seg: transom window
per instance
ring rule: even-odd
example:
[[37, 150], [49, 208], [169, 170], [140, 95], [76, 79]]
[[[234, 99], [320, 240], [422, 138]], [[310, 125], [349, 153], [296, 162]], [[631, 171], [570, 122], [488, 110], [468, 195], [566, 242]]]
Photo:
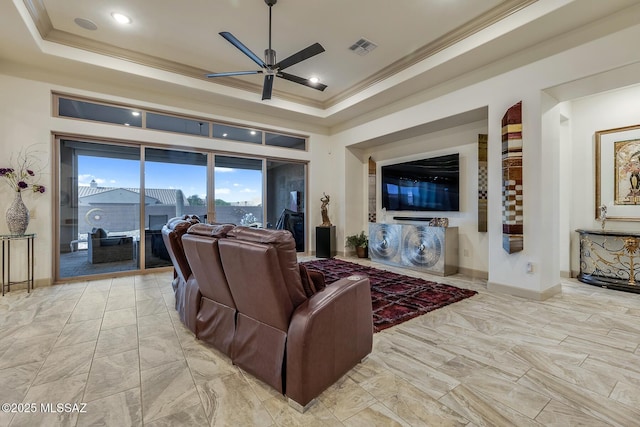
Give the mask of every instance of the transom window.
[[58, 117], [86, 120], [151, 130], [156, 130], [240, 142], [273, 146], [297, 150], [307, 150], [307, 138], [303, 136], [285, 134], [264, 129], [253, 128], [237, 125], [217, 122], [197, 117], [183, 116], [166, 112], [152, 111], [135, 107], [91, 100], [82, 99], [54, 93], [54, 115]]

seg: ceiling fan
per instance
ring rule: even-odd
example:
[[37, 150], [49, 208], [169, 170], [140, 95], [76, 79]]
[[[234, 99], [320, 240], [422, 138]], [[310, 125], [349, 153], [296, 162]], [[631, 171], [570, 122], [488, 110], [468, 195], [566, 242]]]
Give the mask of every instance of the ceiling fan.
[[234, 36], [228, 32], [220, 32], [219, 34], [262, 68], [261, 70], [227, 72], [206, 74], [206, 78], [258, 74], [265, 74], [262, 96], [262, 100], [271, 99], [274, 77], [275, 76], [312, 88], [322, 91], [326, 90], [326, 85], [288, 73], [281, 71], [287, 68], [312, 57], [325, 51], [325, 50], [319, 43], [315, 43], [290, 56], [279, 62], [276, 62], [276, 52], [271, 47], [271, 7], [276, 4], [278, 0], [264, 0], [269, 7], [269, 47], [265, 51], [265, 61], [262, 60]]

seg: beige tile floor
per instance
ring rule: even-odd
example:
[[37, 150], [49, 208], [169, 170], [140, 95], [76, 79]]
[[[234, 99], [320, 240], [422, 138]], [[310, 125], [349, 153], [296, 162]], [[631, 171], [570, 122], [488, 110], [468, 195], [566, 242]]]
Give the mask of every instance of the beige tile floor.
[[[209, 426], [342, 426], [536, 426], [632, 426], [640, 424], [640, 295], [601, 289], [568, 279], [563, 285], [563, 293], [541, 303], [486, 291], [485, 283], [458, 275], [436, 280], [477, 290], [480, 294], [374, 335], [374, 353], [321, 395], [315, 405], [304, 415], [291, 410], [283, 397], [231, 364], [229, 359], [198, 341], [180, 323], [175, 311], [169, 273], [110, 279], [38, 288], [30, 294], [16, 289], [0, 300], [0, 403], [36, 404], [37, 413], [0, 413], [0, 426], [97, 426]], [[42, 413], [40, 403], [84, 403], [83, 412]]]

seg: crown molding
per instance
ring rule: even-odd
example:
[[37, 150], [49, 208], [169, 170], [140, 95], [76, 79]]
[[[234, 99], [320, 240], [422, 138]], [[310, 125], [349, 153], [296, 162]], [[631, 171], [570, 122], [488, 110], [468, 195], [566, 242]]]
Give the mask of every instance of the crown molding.
[[29, 13], [42, 39], [46, 39], [47, 35], [54, 29], [49, 17], [48, 13], [44, 5], [42, 0], [22, 0]]
[[[306, 97], [288, 94], [274, 89], [274, 94], [281, 99], [315, 108], [324, 109], [332, 107], [366, 89], [444, 50], [538, 1], [539, 0], [507, 0], [474, 19], [429, 43], [410, 54], [384, 68], [342, 92], [324, 101], [319, 101]], [[47, 41], [64, 45], [154, 68], [202, 80], [210, 81], [205, 76], [209, 71], [112, 45], [96, 41], [55, 29], [42, 0], [23, 0], [26, 7], [42, 39]], [[214, 83], [257, 94], [262, 93], [262, 86], [231, 77], [219, 77]]]
[[[23, 0], [42, 39], [51, 42], [130, 62], [149, 67], [166, 71], [214, 83], [205, 76], [209, 71], [150, 55], [93, 40], [63, 31], [54, 29], [42, 0]], [[229, 77], [216, 78], [215, 84], [220, 84], [237, 89], [258, 94], [262, 94], [262, 86]], [[274, 89], [273, 92], [278, 98], [300, 104], [316, 108], [324, 108], [324, 103], [310, 98], [288, 94]]]
[[508, 0], [474, 19], [431, 42], [410, 54], [384, 68], [353, 86], [325, 101], [325, 108], [331, 107], [368, 88], [448, 48], [511, 15], [538, 1], [539, 0]]

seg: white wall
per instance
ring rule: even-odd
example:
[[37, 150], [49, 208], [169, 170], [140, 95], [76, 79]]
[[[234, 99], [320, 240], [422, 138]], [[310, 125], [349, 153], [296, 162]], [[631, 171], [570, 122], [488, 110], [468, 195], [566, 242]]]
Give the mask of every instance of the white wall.
[[[429, 100], [419, 104], [340, 132], [332, 137], [335, 144], [345, 148], [357, 146], [380, 137], [409, 129], [447, 117], [488, 106], [489, 227], [488, 238], [488, 267], [490, 288], [536, 298], [543, 298], [559, 290], [560, 272], [560, 260], [558, 213], [560, 209], [558, 183], [560, 177], [554, 157], [559, 156], [560, 126], [561, 109], [555, 107], [556, 101], [544, 94], [545, 89], [600, 73], [640, 61], [640, 53], [634, 41], [640, 37], [640, 24], [500, 75]], [[501, 119], [507, 109], [518, 101], [523, 101], [524, 251], [509, 255], [502, 248], [501, 205]], [[359, 182], [352, 183], [366, 189], [366, 175], [362, 173]], [[528, 262], [535, 266], [532, 274], [526, 273]], [[578, 136], [576, 126], [572, 126], [575, 140]], [[592, 179], [592, 170], [584, 175]], [[618, 119], [626, 125], [629, 121]], [[574, 177], [578, 168], [574, 165]]]
[[[30, 211], [32, 219], [27, 230], [28, 233], [36, 233], [37, 237], [34, 244], [34, 273], [36, 284], [47, 283], [51, 281], [52, 261], [52, 247], [53, 243], [51, 214], [52, 194], [51, 168], [52, 162], [50, 155], [51, 140], [50, 133], [52, 126], [50, 93], [46, 85], [0, 76], [0, 92], [2, 96], [0, 106], [0, 167], [9, 167], [9, 159], [18, 152], [34, 145], [43, 155], [42, 163], [47, 165], [39, 182], [46, 186], [46, 191], [42, 196], [23, 191], [23, 200]], [[13, 192], [5, 182], [0, 182], [0, 198], [3, 199], [0, 224], [0, 233], [7, 235], [8, 231], [4, 217], [4, 213], [13, 197]], [[12, 280], [21, 280], [25, 278], [26, 266], [21, 263], [15, 263], [16, 254], [20, 254], [17, 260], [21, 259], [22, 249], [12, 255], [15, 265], [12, 265]], [[12, 251], [16, 251], [16, 245]]]
[[[488, 242], [487, 233], [477, 232], [478, 150], [478, 134], [487, 134], [487, 121], [480, 121], [408, 139], [396, 141], [364, 150], [364, 165], [370, 156], [376, 161], [377, 171], [377, 214], [378, 222], [395, 223], [393, 215], [441, 217], [449, 218], [449, 225], [458, 227], [459, 242], [458, 249], [459, 266], [469, 273], [484, 276], [488, 270]], [[388, 211], [385, 219], [381, 209], [380, 180], [380, 166], [455, 153], [460, 153], [460, 212], [406, 212], [396, 213]], [[352, 234], [359, 230], [347, 230], [347, 234]], [[368, 173], [367, 167], [364, 173]]]
[[308, 176], [308, 200], [307, 205], [308, 211], [306, 216], [307, 238], [308, 251], [315, 254], [315, 227], [322, 224], [321, 213], [320, 208], [321, 204], [320, 200], [324, 192], [331, 196], [331, 201], [328, 207], [329, 218], [335, 224], [338, 213], [337, 206], [342, 202], [341, 194], [335, 190], [342, 187], [344, 180], [344, 169], [337, 166], [339, 156], [334, 153], [330, 140], [327, 136], [319, 135], [313, 135], [310, 140], [310, 144], [309, 157], [314, 160], [309, 163]]
[[[601, 225], [595, 218], [595, 131], [617, 128], [640, 124], [640, 86], [631, 87], [578, 99], [571, 102], [572, 164], [572, 218], [570, 230], [571, 240], [571, 269], [574, 274], [579, 270], [579, 240], [575, 229], [600, 229]], [[606, 224], [606, 230], [632, 231], [636, 233], [640, 232], [640, 222], [634, 221], [618, 221], [608, 220]]]
[[[52, 167], [55, 163], [53, 156], [53, 133], [75, 135], [115, 140], [162, 144], [175, 147], [193, 147], [207, 150], [309, 161], [314, 159], [309, 168], [307, 217], [308, 249], [315, 248], [315, 225], [320, 223], [319, 199], [325, 190], [335, 188], [343, 179], [335, 166], [327, 136], [314, 133], [310, 134], [309, 151], [302, 151], [219, 140], [91, 122], [52, 117], [52, 91], [135, 105], [144, 108], [168, 111], [218, 120], [234, 121], [231, 117], [216, 116], [198, 111], [146, 102], [140, 99], [117, 97], [108, 94], [75, 89], [0, 73], [0, 92], [3, 98], [0, 107], [0, 167], [7, 167], [10, 155], [35, 143], [45, 157], [44, 162], [47, 166], [42, 180], [47, 189], [45, 195], [36, 195], [24, 192], [25, 203], [30, 210], [32, 218], [27, 231], [37, 234], [35, 245], [35, 273], [36, 285], [52, 283], [53, 277], [53, 262], [55, 254], [53, 243], [56, 226], [53, 221], [54, 203]], [[4, 202], [0, 206], [7, 208], [14, 194], [6, 184], [0, 183], [0, 197]], [[300, 134], [305, 133], [294, 127], [283, 127], [267, 126], [271, 129]], [[26, 271], [23, 265], [12, 266], [12, 277], [20, 277]], [[237, 123], [256, 126], [265, 126], [258, 123], [235, 119]], [[8, 233], [5, 220], [0, 220], [0, 233]], [[331, 169], [337, 171], [327, 176], [325, 171]]]
[[[106, 89], [92, 91], [76, 88], [16, 77], [21, 74], [18, 65], [13, 65], [9, 75], [0, 75], [0, 147], [2, 158], [20, 148], [37, 142], [51, 146], [51, 131], [179, 146], [189, 146], [311, 161], [308, 186], [310, 249], [314, 248], [313, 227], [320, 223], [319, 200], [323, 191], [331, 195], [330, 218], [339, 226], [338, 249], [344, 248], [344, 233], [366, 229], [367, 183], [365, 143], [375, 139], [480, 108], [488, 108], [487, 132], [489, 136], [489, 230], [486, 236], [487, 260], [469, 260], [474, 269], [481, 269], [486, 261], [490, 288], [536, 297], [557, 289], [561, 262], [558, 217], [561, 207], [557, 181], [562, 178], [556, 162], [549, 163], [548, 156], [562, 156], [558, 146], [568, 132], [557, 129], [565, 112], [543, 93], [546, 89], [640, 62], [640, 53], [636, 41], [640, 39], [640, 25], [635, 25], [563, 52], [456, 90], [444, 91], [437, 87], [423, 93], [423, 102], [351, 127], [329, 136], [311, 132], [310, 152], [293, 152], [281, 149], [243, 144], [242, 149], [223, 141], [55, 118], [51, 117], [51, 91], [55, 90], [152, 108], [260, 126], [259, 120], [215, 115], [204, 106], [190, 103], [184, 99], [159, 104], [144, 101], [157, 98], [155, 94], [145, 96], [142, 88], [132, 98], [111, 96]], [[631, 95], [605, 95], [596, 101], [578, 100], [572, 103], [570, 114], [574, 161], [572, 165], [573, 195], [571, 228], [599, 226], [593, 218], [593, 153], [580, 144], [593, 144], [594, 130], [625, 126], [638, 122], [638, 103], [629, 102], [640, 94], [636, 88]], [[524, 185], [524, 251], [509, 255], [502, 248], [501, 205], [501, 119], [507, 108], [519, 101], [523, 101]], [[28, 230], [39, 234], [36, 244], [36, 280], [49, 281], [52, 273], [52, 195], [50, 191], [42, 197], [26, 200], [35, 216]], [[411, 155], [400, 144], [392, 147], [386, 156], [390, 159]], [[287, 126], [276, 126], [272, 128], [295, 133], [305, 133], [306, 126], [293, 123]], [[485, 246], [479, 237], [475, 242], [469, 233], [467, 246], [475, 251]], [[635, 224], [612, 224], [610, 229], [636, 227]], [[535, 266], [533, 274], [526, 274], [526, 266], [531, 261]], [[467, 181], [467, 197], [474, 193], [472, 184]], [[6, 225], [0, 220], [0, 232], [6, 232]], [[7, 197], [7, 189], [3, 188], [2, 198]], [[462, 142], [460, 149], [466, 152], [466, 144]], [[550, 163], [555, 170], [548, 173]], [[551, 187], [554, 195], [548, 198]]]
[[559, 115], [559, 172], [558, 176], [559, 182], [559, 196], [560, 202], [558, 210], [559, 226], [559, 244], [560, 248], [559, 259], [560, 272], [562, 277], [571, 277], [571, 254], [574, 252], [571, 244], [572, 229], [573, 203], [574, 193], [573, 186], [573, 149], [571, 124], [571, 102], [558, 103]]

